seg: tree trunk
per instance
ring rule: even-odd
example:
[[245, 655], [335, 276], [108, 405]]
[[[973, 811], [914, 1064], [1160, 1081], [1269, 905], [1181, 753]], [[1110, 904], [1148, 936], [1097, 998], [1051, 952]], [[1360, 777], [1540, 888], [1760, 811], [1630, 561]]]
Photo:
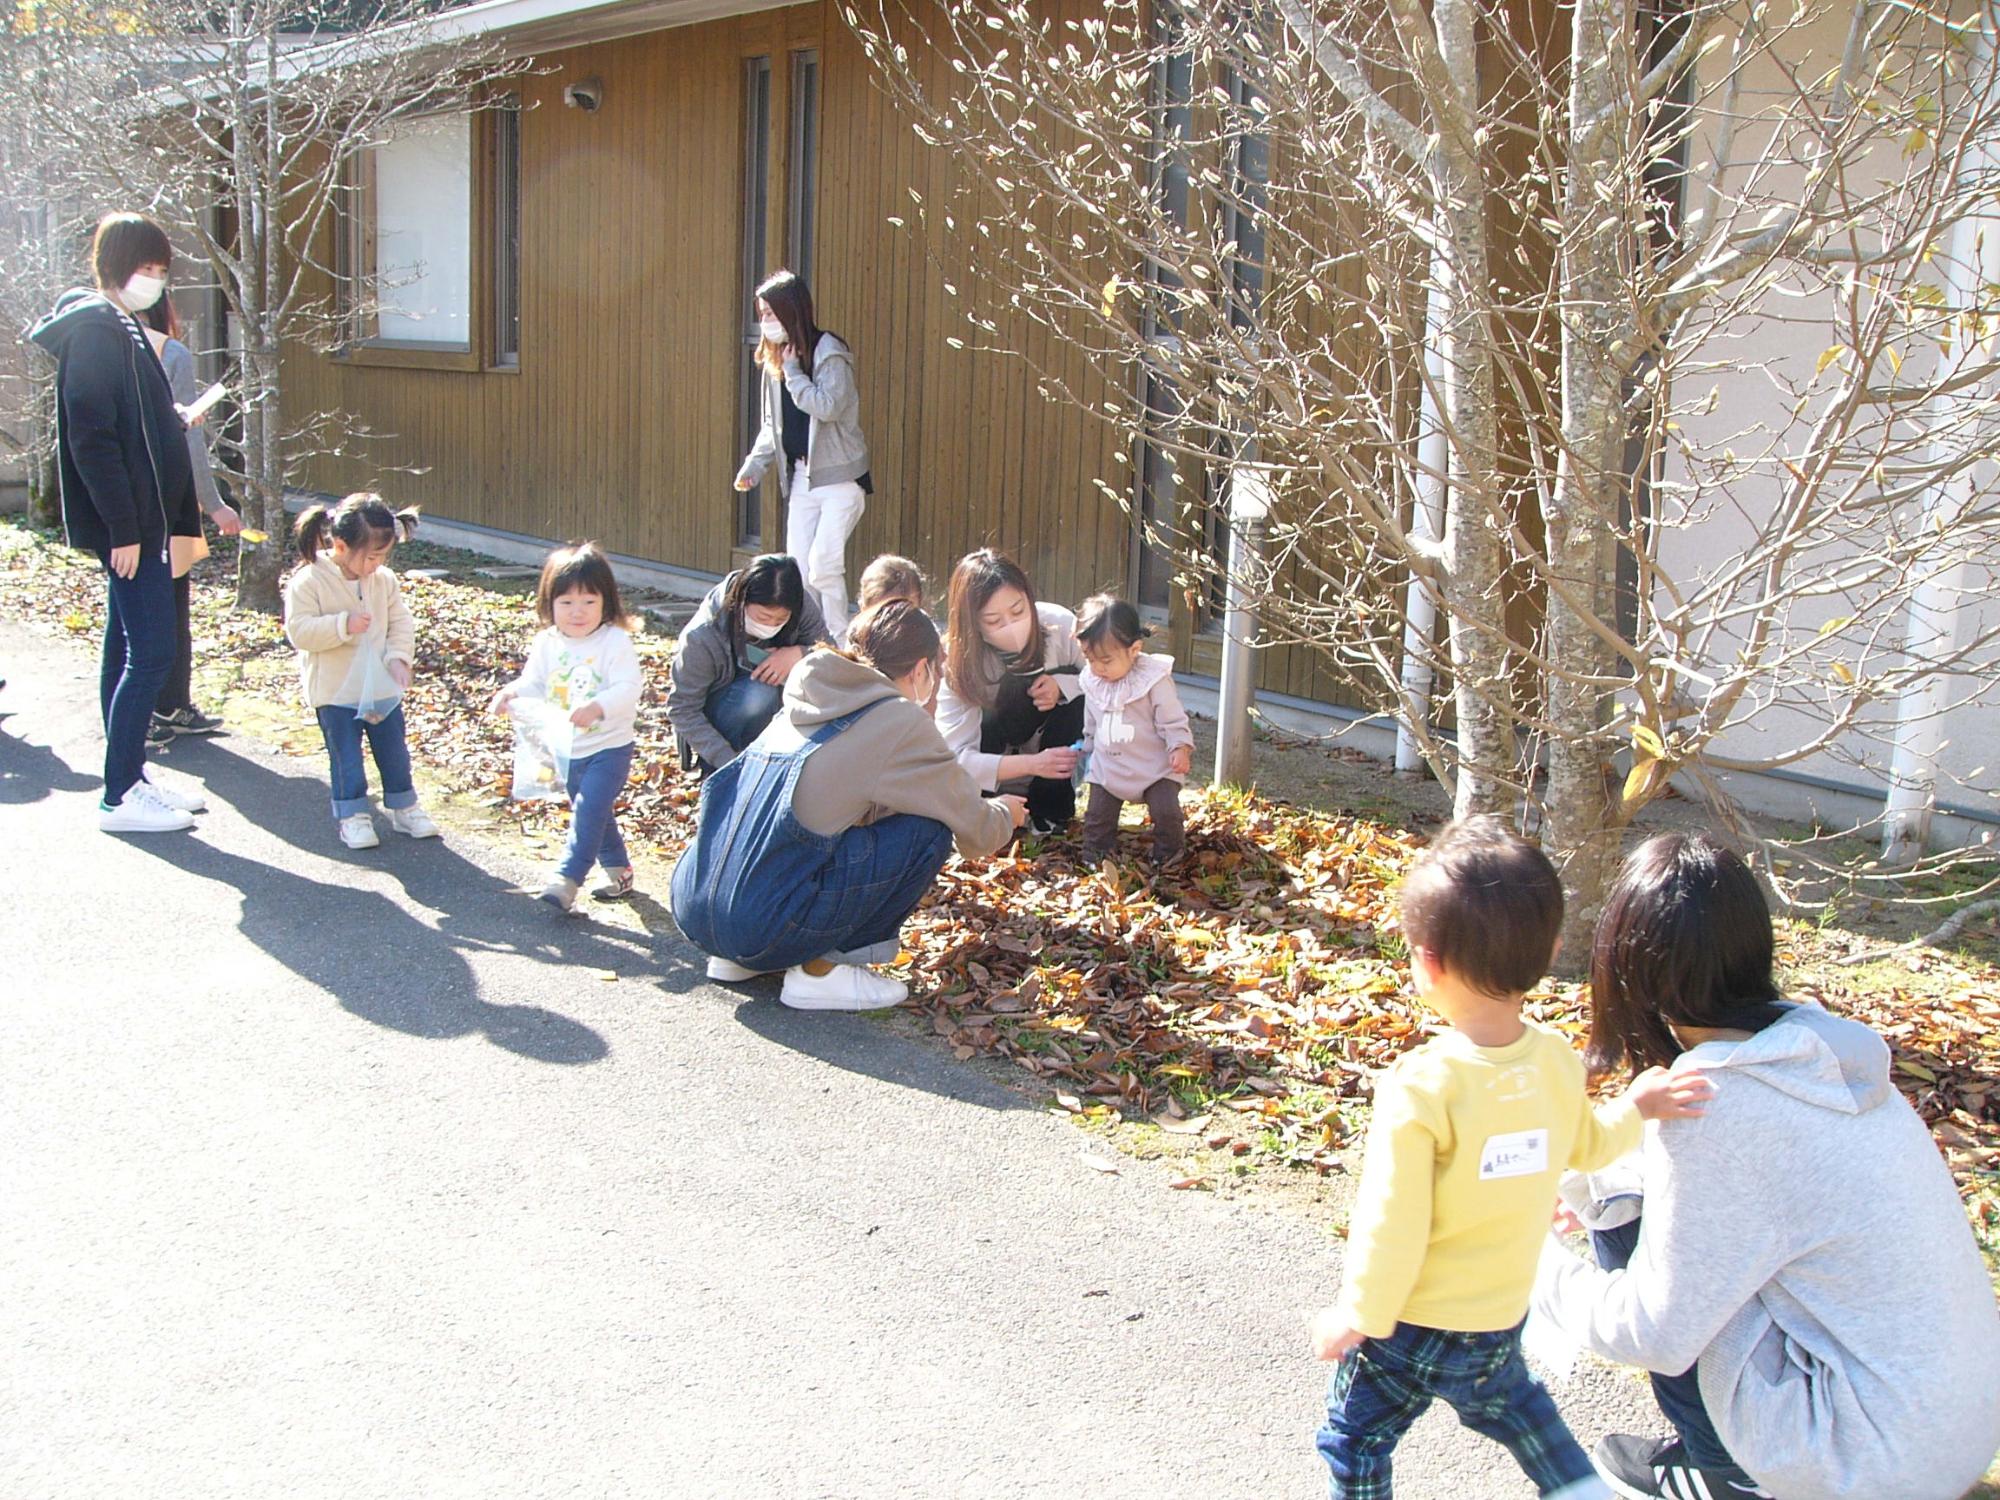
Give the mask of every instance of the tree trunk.
[[268, 537], [262, 545], [243, 551], [236, 602], [239, 607], [275, 614], [280, 610], [279, 578], [287, 551], [289, 520], [284, 503], [284, 481], [276, 353], [259, 331], [243, 352], [241, 363], [245, 410], [244, 468], [249, 490], [246, 500], [255, 519], [250, 523]]
[[[1447, 607], [1458, 748], [1454, 816], [1510, 811], [1515, 804], [1516, 746], [1505, 628], [1505, 539], [1496, 480], [1498, 433], [1492, 336], [1484, 311], [1491, 306], [1484, 179], [1468, 131], [1432, 152], [1432, 175], [1443, 253], [1439, 258], [1446, 301], [1441, 326], [1444, 365], [1450, 370], [1444, 413], [1452, 439], [1448, 465], [1442, 589]], [[1433, 13], [1441, 57], [1459, 100], [1478, 100], [1477, 15], [1465, 0], [1438, 0]]]
[[1570, 121], [1599, 123], [1597, 130], [1576, 129], [1570, 138], [1564, 221], [1570, 227], [1562, 258], [1562, 440], [1556, 480], [1545, 518], [1550, 584], [1546, 606], [1546, 659], [1562, 670], [1544, 678], [1550, 734], [1544, 842], [1564, 876], [1567, 897], [1562, 950], [1565, 970], [1577, 972], [1586, 964], [1594, 930], [1619, 859], [1623, 790], [1607, 776], [1606, 764], [1615, 747], [1606, 731], [1618, 673], [1618, 654], [1597, 628], [1615, 622], [1615, 519], [1624, 485], [1625, 416], [1622, 368], [1610, 351], [1637, 338], [1619, 309], [1635, 231], [1626, 216], [1603, 214], [1602, 204], [1644, 202], [1641, 186], [1616, 180], [1627, 157], [1632, 45], [1629, 10], [1618, 0], [1580, 0], [1573, 13]]

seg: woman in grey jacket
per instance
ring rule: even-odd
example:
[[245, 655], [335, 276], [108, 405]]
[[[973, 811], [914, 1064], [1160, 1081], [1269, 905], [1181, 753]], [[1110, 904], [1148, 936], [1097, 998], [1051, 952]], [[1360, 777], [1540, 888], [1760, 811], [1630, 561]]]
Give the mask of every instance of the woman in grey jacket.
[[[191, 571], [183, 571], [174, 580], [178, 638], [176, 661], [155, 705], [147, 743], [162, 747], [179, 734], [204, 735], [219, 732], [223, 722], [201, 712], [192, 702]], [[182, 321], [169, 291], [138, 316], [167, 376], [176, 405], [184, 411], [198, 399], [194, 356], [182, 338]], [[215, 479], [205, 412], [187, 426], [185, 437], [198, 504], [224, 535], [236, 535], [242, 530], [239, 514], [222, 498]]]
[[706, 777], [735, 758], [777, 714], [785, 682], [808, 651], [831, 638], [793, 557], [766, 553], [710, 590], [676, 643], [667, 708], [683, 767]]
[[1612, 1360], [1646, 1367], [1675, 1439], [1607, 1436], [1594, 1455], [1606, 1479], [1626, 1497], [1773, 1496], [1794, 1500], [1865, 1496], [1955, 1500], [1979, 1479], [2000, 1443], [2000, 1315], [1957, 1194], [1930, 1134], [1890, 1081], [1888, 1047], [1871, 1029], [1811, 1005], [1783, 1004], [1772, 981], [1773, 933], [1762, 893], [1742, 860], [1704, 836], [1660, 835], [1631, 855], [1610, 897], [1594, 941], [1589, 1061], [1596, 1069], [1699, 1068], [1717, 1091], [1705, 1115], [1650, 1126], [1635, 1175], [1620, 1185], [1611, 1172], [1565, 1184], [1565, 1198], [1592, 1232], [1597, 1268], [1550, 1240], [1533, 1306], [1578, 1344]]
[[841, 339], [817, 326], [811, 295], [803, 279], [781, 269], [756, 289], [762, 337], [755, 357], [763, 369], [763, 420], [755, 443], [735, 479], [737, 491], [750, 491], [777, 462], [781, 495], [787, 506], [786, 551], [797, 559], [830, 633], [837, 639], [844, 635], [850, 616], [845, 576], [845, 548], [872, 491], [867, 445], [859, 424], [859, 403], [851, 351]]

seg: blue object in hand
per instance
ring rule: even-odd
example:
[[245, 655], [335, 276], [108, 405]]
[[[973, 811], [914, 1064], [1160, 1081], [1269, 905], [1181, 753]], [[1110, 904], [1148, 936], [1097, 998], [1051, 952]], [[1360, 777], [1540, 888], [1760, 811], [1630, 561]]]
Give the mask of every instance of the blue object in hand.
[[1069, 748], [1076, 752], [1077, 758], [1073, 767], [1072, 776], [1073, 785], [1080, 787], [1084, 785], [1087, 773], [1089, 753], [1083, 740], [1080, 739]]

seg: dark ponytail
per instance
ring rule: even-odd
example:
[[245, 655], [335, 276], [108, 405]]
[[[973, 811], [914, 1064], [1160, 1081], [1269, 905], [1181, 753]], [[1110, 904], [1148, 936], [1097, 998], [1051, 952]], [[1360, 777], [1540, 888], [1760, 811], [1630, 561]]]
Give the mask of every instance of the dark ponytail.
[[420, 512], [415, 506], [394, 512], [378, 494], [358, 491], [345, 497], [337, 506], [315, 505], [302, 512], [295, 524], [295, 535], [302, 560], [313, 563], [331, 540], [338, 540], [350, 549], [387, 547], [409, 539], [416, 531]]

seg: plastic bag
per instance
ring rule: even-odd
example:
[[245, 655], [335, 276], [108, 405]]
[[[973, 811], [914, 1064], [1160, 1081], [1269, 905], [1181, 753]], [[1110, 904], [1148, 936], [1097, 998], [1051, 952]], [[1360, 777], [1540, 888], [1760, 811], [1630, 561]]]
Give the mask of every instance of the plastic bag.
[[389, 671], [383, 645], [365, 635], [357, 644], [349, 672], [332, 700], [334, 704], [353, 708], [359, 718], [365, 723], [379, 723], [393, 713], [404, 695], [404, 688]]
[[1075, 751], [1077, 757], [1073, 767], [1072, 776], [1073, 785], [1080, 789], [1087, 781], [1090, 752], [1084, 740], [1080, 739], [1069, 748]]
[[565, 708], [546, 699], [517, 697], [509, 704], [515, 735], [512, 795], [515, 800], [568, 801], [567, 779], [574, 754], [575, 729]]

